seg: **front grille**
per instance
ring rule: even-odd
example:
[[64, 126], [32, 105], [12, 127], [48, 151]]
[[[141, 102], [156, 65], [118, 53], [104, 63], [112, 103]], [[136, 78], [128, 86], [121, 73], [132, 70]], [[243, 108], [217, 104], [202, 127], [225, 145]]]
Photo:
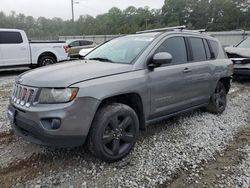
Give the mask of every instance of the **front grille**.
[[13, 90], [12, 94], [11, 99], [13, 103], [19, 105], [29, 107], [33, 104], [37, 90], [37, 88], [34, 88], [25, 86], [18, 84], [14, 84]]

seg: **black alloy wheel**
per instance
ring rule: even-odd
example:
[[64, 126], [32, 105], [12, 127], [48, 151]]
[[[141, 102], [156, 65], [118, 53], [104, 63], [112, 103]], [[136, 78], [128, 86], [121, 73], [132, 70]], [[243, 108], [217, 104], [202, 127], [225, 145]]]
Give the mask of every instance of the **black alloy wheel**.
[[139, 121], [137, 115], [134, 110], [125, 104], [113, 103], [100, 108], [97, 112], [95, 117], [89, 134], [88, 141], [88, 147], [91, 152], [99, 158], [107, 162], [114, 162], [121, 159], [127, 155], [132, 149], [137, 139], [139, 131]]
[[113, 116], [113, 118], [105, 125], [105, 129], [103, 133], [102, 139], [102, 143], [105, 151], [111, 155], [114, 156], [121, 154], [127, 151], [131, 146], [131, 145], [135, 139], [136, 135], [136, 130], [132, 119], [129, 115], [125, 114], [121, 114], [119, 115], [117, 114]]
[[226, 107], [227, 103], [227, 97], [226, 90], [223, 84], [224, 83], [219, 82], [218, 83], [213, 94], [211, 98], [208, 107], [207, 105], [207, 110], [212, 113], [219, 114], [223, 113]]

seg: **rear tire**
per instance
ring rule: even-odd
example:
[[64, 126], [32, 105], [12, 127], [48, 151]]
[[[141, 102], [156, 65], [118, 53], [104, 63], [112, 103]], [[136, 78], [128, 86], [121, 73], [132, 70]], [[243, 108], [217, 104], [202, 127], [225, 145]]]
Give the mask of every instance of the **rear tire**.
[[55, 64], [56, 63], [56, 59], [54, 57], [45, 55], [45, 56], [40, 57], [38, 61], [38, 67], [47, 66], [48, 65]]
[[136, 142], [138, 136], [139, 130], [139, 121], [137, 115], [133, 109], [128, 106], [123, 104], [114, 103], [102, 107], [98, 110], [95, 117], [89, 134], [88, 141], [88, 147], [91, 152], [97, 157], [102, 160], [108, 162], [114, 162], [119, 160], [128, 155], [134, 146]]
[[227, 93], [225, 88], [222, 82], [219, 81], [213, 94], [210, 99], [209, 105], [206, 107], [207, 111], [216, 114], [222, 114], [224, 111], [226, 107], [227, 103]]

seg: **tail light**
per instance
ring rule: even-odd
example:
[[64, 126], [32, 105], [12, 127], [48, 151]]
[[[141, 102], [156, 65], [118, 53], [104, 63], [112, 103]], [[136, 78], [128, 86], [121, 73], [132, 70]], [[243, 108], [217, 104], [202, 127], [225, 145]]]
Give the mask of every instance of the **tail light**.
[[69, 51], [69, 46], [68, 45], [64, 45], [63, 47], [65, 51], [65, 53], [68, 53]]

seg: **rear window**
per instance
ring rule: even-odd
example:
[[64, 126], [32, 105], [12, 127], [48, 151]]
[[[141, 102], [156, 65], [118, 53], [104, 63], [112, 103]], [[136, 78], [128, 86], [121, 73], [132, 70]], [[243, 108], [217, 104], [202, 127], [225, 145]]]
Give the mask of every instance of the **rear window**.
[[208, 60], [212, 59], [211, 50], [210, 52], [209, 46], [207, 42], [207, 40], [203, 39], [204, 44], [207, 58]]
[[203, 42], [201, 38], [197, 38], [191, 37], [189, 39], [191, 48], [192, 50], [193, 57], [193, 61], [197, 62], [198, 61], [206, 61], [207, 57], [206, 58], [206, 53]]
[[211, 40], [209, 40], [212, 52], [213, 58], [217, 59], [216, 58], [218, 57], [219, 51], [219, 46], [218, 42]]
[[71, 47], [75, 47], [80, 46], [80, 41], [75, 41], [71, 43], [70, 44]]
[[0, 31], [0, 44], [18, 44], [23, 42], [21, 34], [18, 32], [14, 32]]
[[91, 41], [82, 41], [80, 42], [81, 46], [88, 45], [92, 45], [94, 43]]

